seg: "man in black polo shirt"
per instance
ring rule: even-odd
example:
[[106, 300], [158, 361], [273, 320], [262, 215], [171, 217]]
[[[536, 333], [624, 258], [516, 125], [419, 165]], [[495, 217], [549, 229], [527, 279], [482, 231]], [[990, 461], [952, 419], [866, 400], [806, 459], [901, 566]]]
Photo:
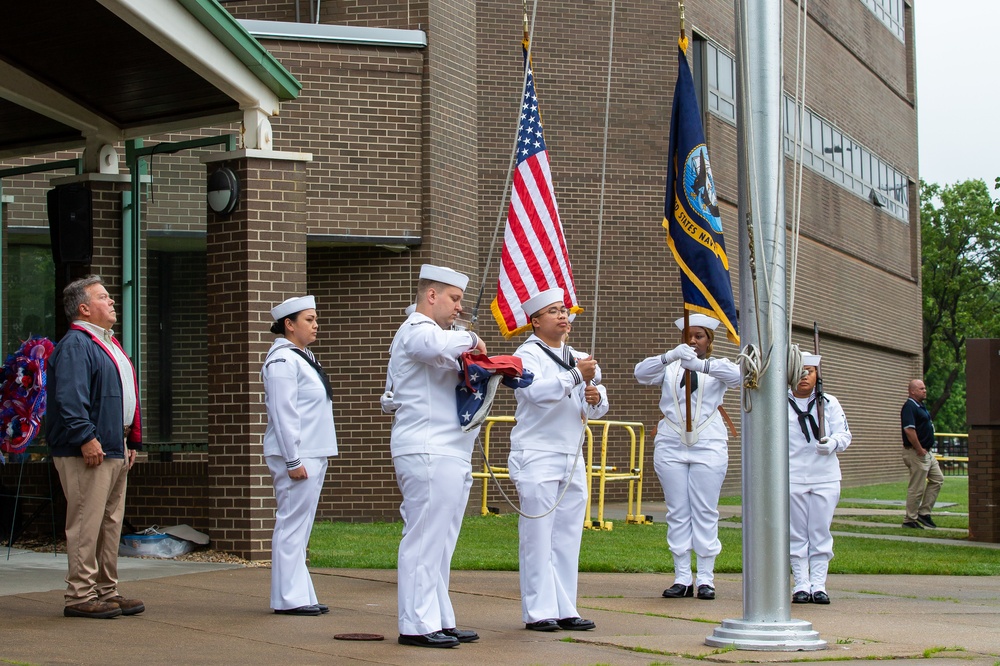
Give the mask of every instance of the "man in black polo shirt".
[[918, 379], [910, 380], [908, 388], [909, 396], [901, 411], [901, 420], [903, 451], [903, 460], [909, 470], [909, 479], [906, 502], [906, 517], [901, 526], [908, 528], [936, 527], [930, 515], [943, 483], [944, 478], [935, 456], [930, 451], [935, 441], [934, 426], [924, 402], [927, 392], [924, 382]]

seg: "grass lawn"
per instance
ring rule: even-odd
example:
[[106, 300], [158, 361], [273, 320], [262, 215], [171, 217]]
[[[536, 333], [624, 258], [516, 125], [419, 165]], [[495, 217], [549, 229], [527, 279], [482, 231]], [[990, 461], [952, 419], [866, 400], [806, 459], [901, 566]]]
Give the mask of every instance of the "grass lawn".
[[[836, 537], [835, 556], [830, 568], [830, 573], [887, 574], [1000, 575], [1000, 553], [991, 549], [864, 538]], [[612, 531], [584, 531], [579, 570], [587, 572], [672, 572], [672, 560], [666, 546], [666, 526], [662, 523], [647, 525], [628, 525], [617, 521]], [[310, 546], [310, 564], [316, 567], [367, 568], [393, 569], [395, 565], [402, 524], [398, 522], [369, 524], [320, 522], [315, 525]], [[455, 570], [517, 570], [517, 515], [509, 514], [501, 516], [470, 516], [465, 519], [452, 565]], [[716, 571], [722, 573], [740, 572], [742, 565], [742, 530], [722, 528], [719, 533], [724, 547], [716, 562]], [[901, 496], [895, 492], [897, 484], [846, 489], [843, 494], [852, 498], [893, 499]], [[958, 499], [941, 496], [941, 502], [962, 500], [961, 507], [967, 506], [967, 498], [957, 498], [959, 487], [967, 489], [967, 481], [956, 477], [947, 479], [944, 488]], [[869, 531], [904, 534], [900, 528], [888, 525], [884, 528], [858, 528], [843, 525], [843, 531]], [[943, 516], [936, 521], [944, 527], [953, 518]], [[904, 533], [911, 536], [930, 536], [935, 531], [925, 530], [918, 534]]]
[[[905, 501], [907, 486], [906, 482], [896, 482], [856, 487], [842, 488], [841, 497], [850, 499], [889, 500]], [[937, 504], [954, 502], [955, 506], [944, 507], [943, 511], [968, 513], [968, 478], [963, 476], [946, 476], [943, 486], [937, 499]], [[843, 498], [838, 506], [845, 507], [874, 506], [869, 504], [859, 503], [844, 503]]]

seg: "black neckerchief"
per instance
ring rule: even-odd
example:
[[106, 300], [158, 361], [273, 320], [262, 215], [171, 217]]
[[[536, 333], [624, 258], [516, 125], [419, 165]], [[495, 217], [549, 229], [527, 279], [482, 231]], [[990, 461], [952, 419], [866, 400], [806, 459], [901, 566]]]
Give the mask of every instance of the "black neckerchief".
[[555, 362], [566, 370], [572, 370], [576, 365], [576, 359], [569, 352], [568, 346], [564, 344], [562, 348], [565, 356], [568, 356], [568, 359], [561, 358], [554, 353], [553, 351], [540, 341], [535, 341], [535, 344], [541, 349]]
[[816, 401], [815, 396], [808, 402], [806, 411], [801, 411], [798, 407], [794, 397], [790, 396], [788, 398], [789, 403], [798, 416], [799, 425], [807, 443], [811, 441], [810, 435], [807, 426], [807, 422], [814, 436], [819, 440], [819, 427], [815, 418], [811, 412]]
[[[692, 393], [698, 389], [698, 371], [690, 371], [691, 377], [691, 389]], [[682, 388], [685, 386], [685, 378], [687, 373], [682, 371], [681, 381], [680, 382], [679, 387]]]
[[[319, 363], [308, 354], [293, 344], [288, 344], [275, 349], [271, 352], [283, 349], [289, 349], [297, 354], [305, 360], [318, 374], [328, 399], [332, 402], [332, 389], [327, 375]], [[268, 364], [265, 358], [265, 367]], [[269, 352], [268, 357], [271, 357]]]
[[332, 402], [332, 389], [327, 375], [323, 369], [317, 361], [309, 356], [305, 351], [298, 348], [299, 347], [294, 347], [290, 350], [297, 354], [305, 360], [318, 374], [325, 390], [328, 399]]

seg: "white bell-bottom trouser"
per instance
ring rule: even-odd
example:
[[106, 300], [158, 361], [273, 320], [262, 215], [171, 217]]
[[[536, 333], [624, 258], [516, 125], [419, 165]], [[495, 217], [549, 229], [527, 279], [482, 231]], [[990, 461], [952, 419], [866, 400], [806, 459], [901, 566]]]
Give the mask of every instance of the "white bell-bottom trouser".
[[304, 480], [294, 480], [289, 477], [285, 461], [281, 456], [264, 456], [272, 477], [277, 507], [272, 541], [271, 596], [270, 604], [272, 609], [285, 610], [318, 603], [307, 565], [307, 548], [328, 464], [327, 457], [301, 459], [309, 477]]
[[516, 450], [510, 453], [508, 461], [510, 477], [516, 485], [522, 511], [530, 516], [539, 515], [551, 510], [565, 488], [565, 495], [555, 510], [541, 518], [520, 518], [518, 526], [520, 583], [523, 621], [529, 623], [547, 619], [565, 619], [579, 616], [576, 606], [579, 556], [588, 492], [586, 481], [586, 464], [581, 453], [576, 455], [535, 450]]
[[714, 564], [716, 556], [721, 552], [721, 543], [718, 538], [718, 503], [728, 464], [728, 451], [725, 442], [705, 442], [690, 448], [677, 441], [657, 445], [654, 452], [654, 469], [663, 489], [667, 508], [666, 521], [668, 526], [667, 541], [674, 560], [676, 584], [692, 585], [691, 550], [697, 555], [698, 567], [696, 585], [714, 585]]
[[829, 562], [833, 557], [833, 539], [830, 528], [840, 496], [840, 481], [833, 481], [819, 484], [790, 484], [789, 516], [790, 520], [790, 559], [793, 576], [794, 592], [803, 591], [811, 593], [826, 590], [826, 580]]
[[460, 531], [472, 483], [471, 462], [456, 457], [432, 454], [410, 454], [393, 458], [398, 485], [403, 496], [400, 511], [404, 524], [398, 555], [397, 576], [399, 633], [405, 635], [420, 635], [456, 627], [455, 615], [449, 595], [450, 564]]

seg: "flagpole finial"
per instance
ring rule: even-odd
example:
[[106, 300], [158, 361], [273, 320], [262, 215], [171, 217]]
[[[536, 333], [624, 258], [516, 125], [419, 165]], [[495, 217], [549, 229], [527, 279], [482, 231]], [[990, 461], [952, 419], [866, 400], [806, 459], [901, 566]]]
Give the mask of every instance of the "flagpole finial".
[[685, 30], [685, 6], [683, 0], [678, 0], [679, 14], [679, 34], [678, 43], [682, 52], [686, 55], [688, 43]]
[[529, 20], [527, 6], [527, 0], [522, 0], [523, 29], [524, 36], [524, 40], [527, 41], [529, 34]]

